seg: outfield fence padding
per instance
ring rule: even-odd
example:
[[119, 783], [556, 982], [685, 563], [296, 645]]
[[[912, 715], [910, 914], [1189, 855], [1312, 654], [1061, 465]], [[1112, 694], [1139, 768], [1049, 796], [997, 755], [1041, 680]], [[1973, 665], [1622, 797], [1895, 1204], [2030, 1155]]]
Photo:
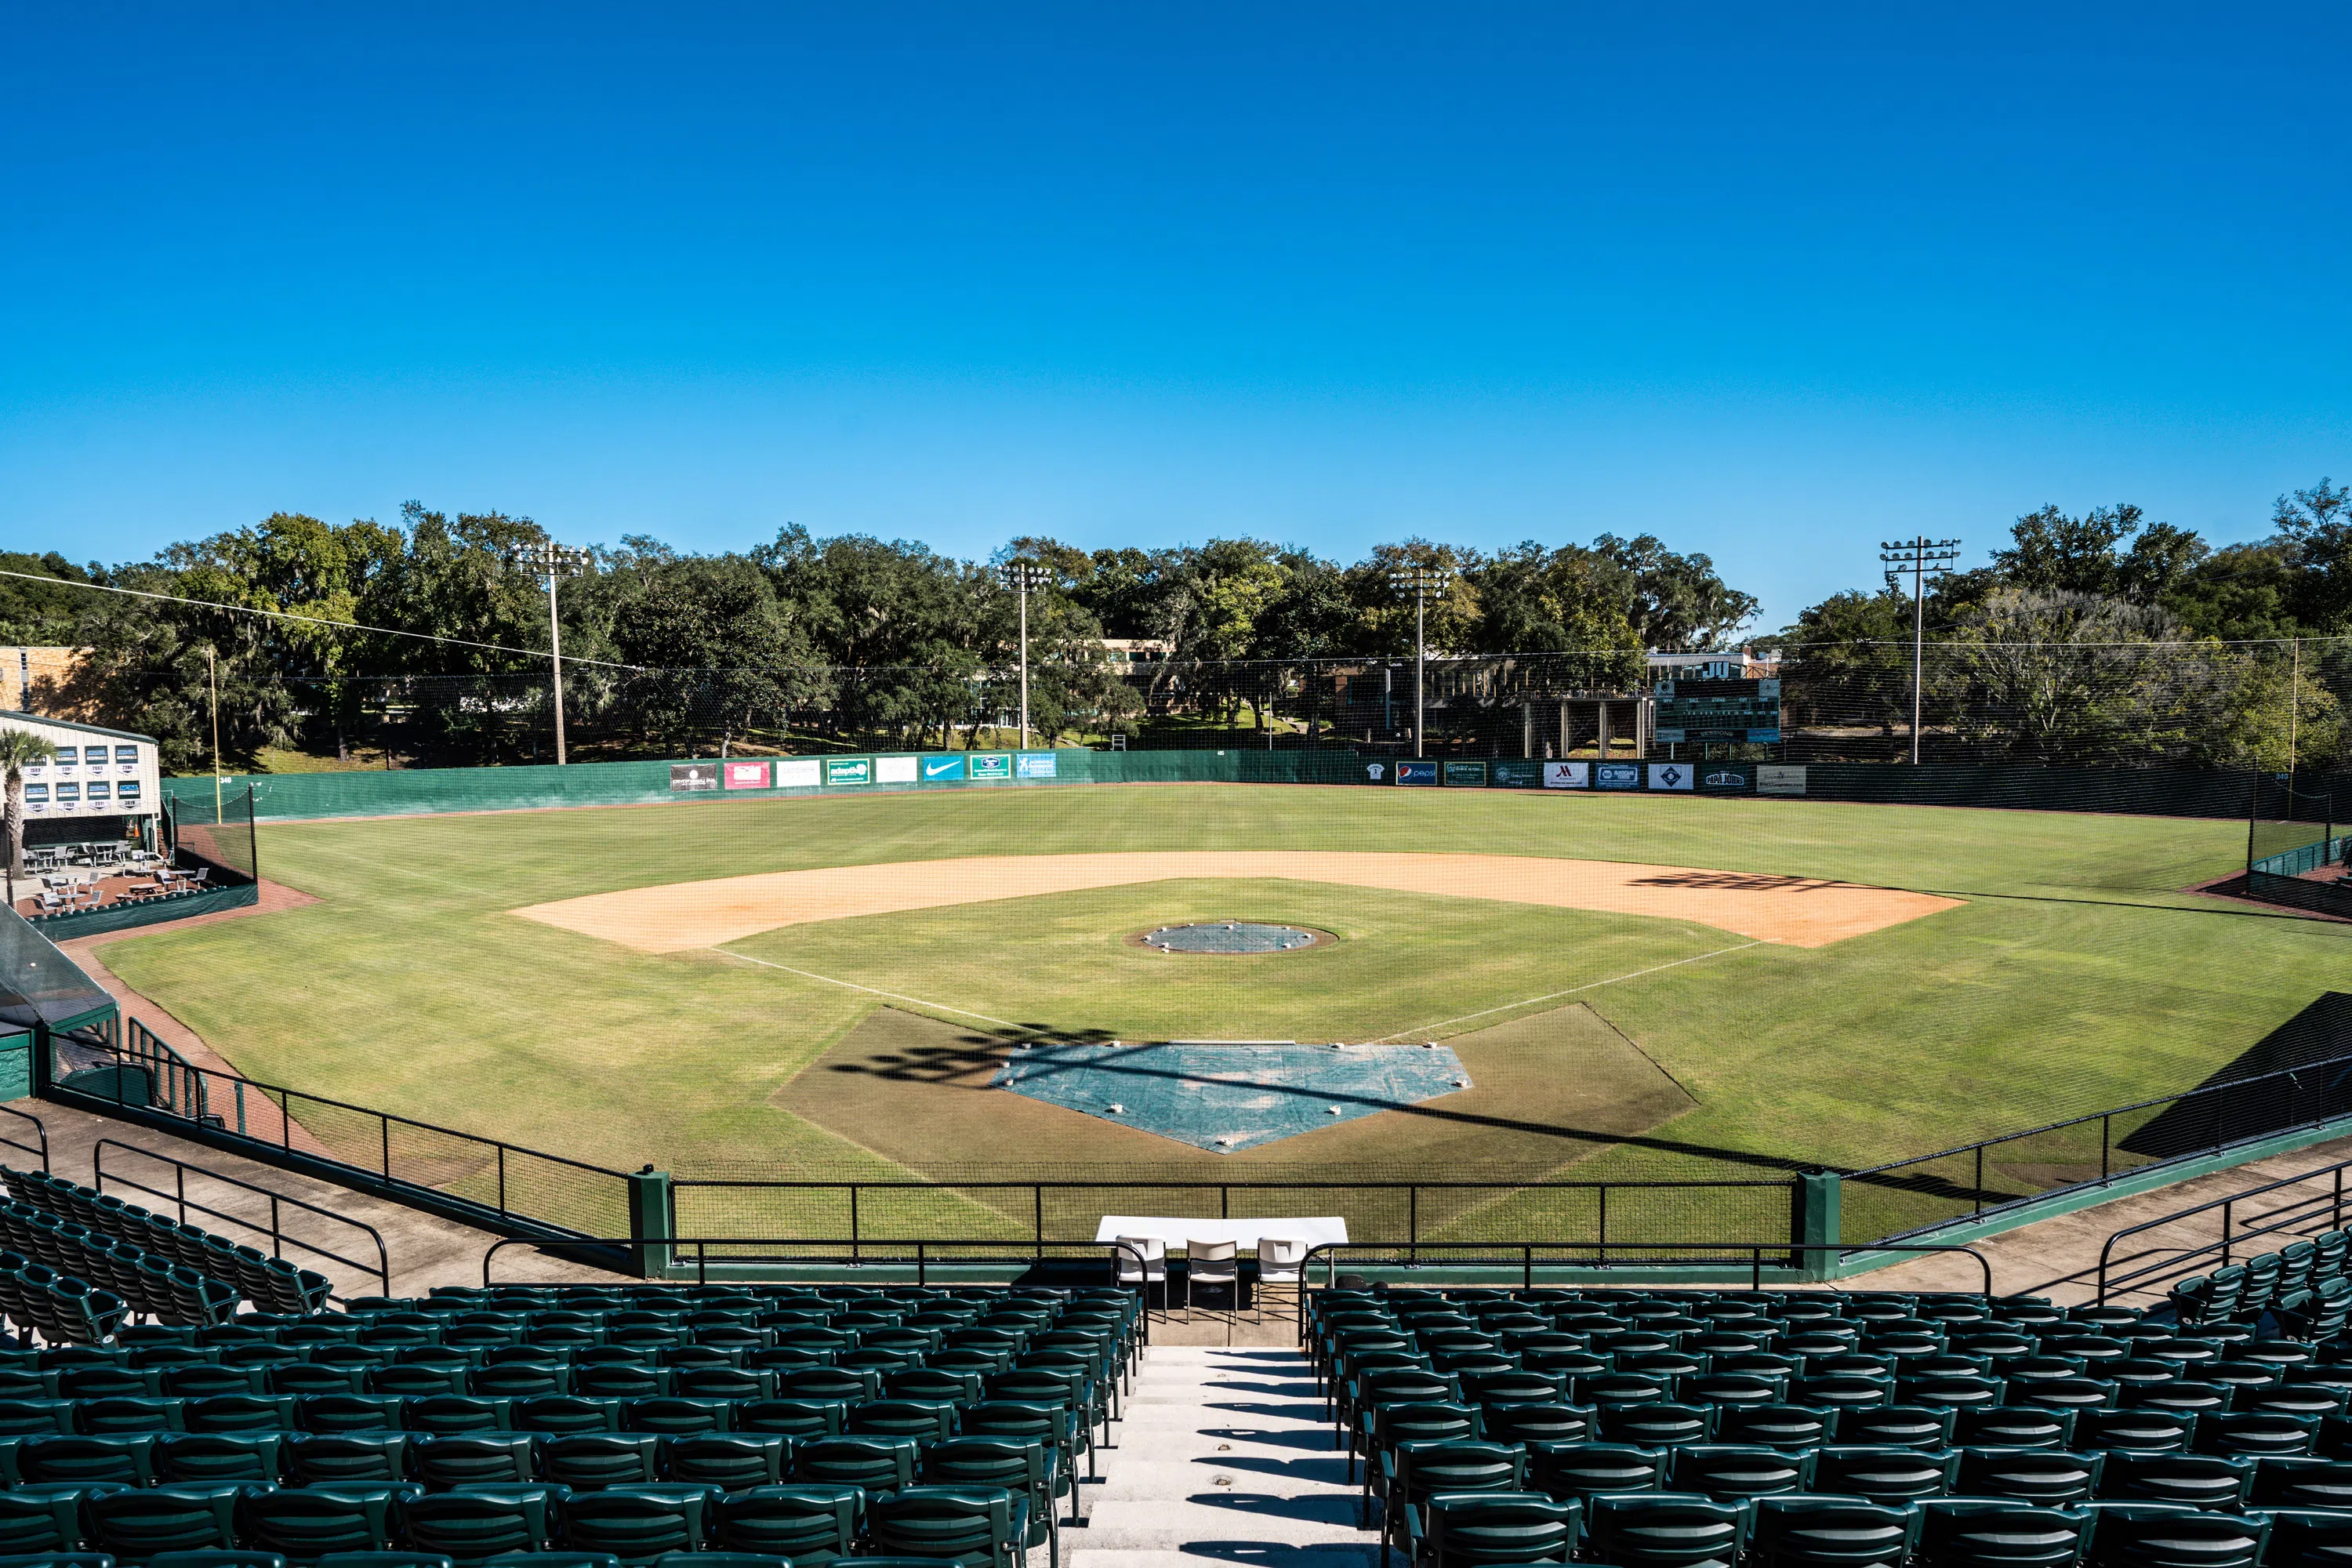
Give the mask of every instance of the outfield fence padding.
[[[823, 761], [869, 763], [868, 782], [743, 788], [673, 788], [674, 770], [699, 765], [716, 784], [725, 775], [719, 759], [252, 775], [226, 781], [233, 789], [248, 790], [257, 819], [292, 820], [656, 804], [713, 805], [747, 800], [977, 789], [1034, 788], [1073, 784], [1272, 784], [1393, 788], [1395, 759], [1337, 749], [1260, 751], [1243, 747], [1220, 751], [876, 753]], [[1801, 794], [1788, 798], [1855, 803], [1982, 807], [2242, 819], [2250, 812], [2256, 774], [2242, 771], [1827, 763], [1802, 766]], [[1003, 777], [925, 778], [929, 766], [970, 765], [982, 756], [1007, 759]], [[215, 781], [206, 777], [163, 780], [166, 799], [211, 806]], [[1758, 792], [1756, 764], [1740, 764], [1738, 787], [1681, 793], [1682, 799], [1782, 797]], [[1481, 787], [1581, 796], [1591, 790], [1547, 791], [1517, 782], [1526, 772], [1487, 768]], [[913, 781], [884, 781], [879, 765], [885, 759], [914, 764]], [[731, 761], [772, 768], [782, 758], [736, 758]]]

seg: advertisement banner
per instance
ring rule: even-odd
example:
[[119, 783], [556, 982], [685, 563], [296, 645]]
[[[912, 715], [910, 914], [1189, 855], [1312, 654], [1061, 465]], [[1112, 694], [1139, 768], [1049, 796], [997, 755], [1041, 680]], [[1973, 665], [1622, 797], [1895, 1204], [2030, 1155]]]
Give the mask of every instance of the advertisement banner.
[[829, 786], [864, 785], [872, 782], [872, 764], [869, 758], [825, 759], [824, 763], [824, 783]]
[[1607, 762], [1592, 764], [1592, 786], [1599, 789], [1638, 789], [1641, 784], [1642, 767], [1640, 763]]
[[1759, 795], [1801, 796], [1807, 794], [1807, 767], [1802, 765], [1759, 764], [1756, 771], [1756, 790]]
[[1021, 753], [1017, 759], [1017, 776], [1024, 778], [1054, 778], [1057, 776], [1057, 757], [1053, 753]]
[[1444, 765], [1444, 784], [1451, 787], [1485, 787], [1487, 782], [1487, 764], [1482, 761], [1446, 761]]
[[961, 781], [965, 776], [965, 759], [960, 756], [948, 757], [926, 757], [921, 760], [921, 777], [924, 782]]
[[1439, 764], [1436, 761], [1399, 761], [1394, 767], [1395, 782], [1398, 785], [1434, 786], [1440, 784]]
[[1698, 786], [1701, 790], [1717, 792], [1744, 792], [1749, 788], [1752, 778], [1752, 770], [1748, 764], [1739, 763], [1716, 763], [1699, 764]]
[[1000, 780], [1012, 778], [1012, 759], [1009, 753], [974, 754], [968, 759], [969, 777], [975, 780]]
[[1555, 761], [1543, 763], [1543, 786], [1549, 789], [1590, 787], [1590, 763], [1573, 761]]
[[670, 766], [670, 787], [673, 792], [716, 791], [719, 786], [719, 765], [716, 763], [682, 763]]
[[816, 758], [787, 759], [777, 762], [774, 766], [774, 783], [776, 787], [818, 787], [823, 782], [820, 763]]
[[1694, 788], [1696, 764], [1682, 763], [1649, 763], [1648, 772], [1648, 787], [1653, 790], [1670, 790], [1687, 791]]
[[1388, 773], [1388, 765], [1378, 761], [1365, 764], [1368, 783], [1378, 784], [1385, 782]]
[[771, 766], [767, 762], [746, 763], [730, 761], [724, 764], [724, 787], [729, 790], [746, 789], [764, 789], [770, 787]]
[[1541, 786], [1543, 763], [1533, 761], [1498, 760], [1491, 764], [1489, 784], [1493, 787], [1532, 788]]
[[876, 758], [875, 782], [884, 784], [917, 782], [919, 759], [913, 756]]

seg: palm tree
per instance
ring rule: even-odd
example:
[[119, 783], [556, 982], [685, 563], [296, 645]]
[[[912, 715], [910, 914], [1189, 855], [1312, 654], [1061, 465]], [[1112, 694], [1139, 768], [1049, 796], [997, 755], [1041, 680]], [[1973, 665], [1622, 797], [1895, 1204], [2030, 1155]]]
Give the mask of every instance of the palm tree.
[[55, 755], [58, 749], [52, 742], [28, 731], [0, 728], [0, 770], [5, 770], [6, 855], [5, 870], [7, 901], [12, 910], [15, 901], [14, 882], [23, 876], [24, 791], [22, 768], [29, 763], [45, 762]]

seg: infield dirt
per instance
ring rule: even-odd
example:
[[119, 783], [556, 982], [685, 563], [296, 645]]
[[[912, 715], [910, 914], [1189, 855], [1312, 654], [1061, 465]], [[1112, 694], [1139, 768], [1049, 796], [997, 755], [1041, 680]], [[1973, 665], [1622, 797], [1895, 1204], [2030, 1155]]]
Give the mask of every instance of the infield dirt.
[[1171, 851], [1162, 852], [973, 857], [782, 871], [625, 889], [527, 906], [513, 911], [530, 919], [650, 953], [718, 946], [769, 930], [811, 922], [1179, 879], [1273, 879], [1691, 921], [1762, 942], [1813, 949], [1953, 908], [1960, 900], [1821, 879], [1659, 865], [1533, 857], [1325, 851]]

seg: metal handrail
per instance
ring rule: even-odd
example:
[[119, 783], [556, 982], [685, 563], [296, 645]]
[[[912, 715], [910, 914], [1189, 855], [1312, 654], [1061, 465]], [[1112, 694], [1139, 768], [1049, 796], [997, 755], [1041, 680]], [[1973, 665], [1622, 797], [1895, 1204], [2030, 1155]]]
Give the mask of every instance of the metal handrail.
[[2352, 1067], [2352, 1053], [2317, 1059], [2298, 1067], [2201, 1085], [2169, 1094], [1971, 1142], [1934, 1152], [1841, 1173], [1847, 1180], [1876, 1175], [1910, 1166], [1968, 1153], [1980, 1149], [2187, 1100], [2200, 1095], [2243, 1089], [2276, 1079], [2295, 1077], [2326, 1068]]
[[[931, 1262], [971, 1262], [976, 1259], [932, 1257], [929, 1248], [1028, 1249], [1024, 1254], [1038, 1262], [1052, 1261], [1034, 1242], [959, 1238], [857, 1238], [682, 1237], [665, 1235], [549, 1240], [510, 1237], [493, 1242], [483, 1253], [483, 1286], [493, 1286], [492, 1260], [508, 1247], [527, 1246], [559, 1253], [588, 1247], [666, 1248], [674, 1259], [678, 1248], [694, 1247], [697, 1285], [707, 1284], [709, 1264], [774, 1263], [843, 1265], [851, 1268], [914, 1262], [918, 1286], [927, 1284], [927, 1270]], [[1042, 1247], [1100, 1249], [1111, 1267], [1113, 1283], [1118, 1283], [1119, 1253], [1134, 1259], [1139, 1273], [1148, 1266], [1143, 1253], [1122, 1241], [1045, 1242]], [[711, 1247], [836, 1247], [856, 1249], [837, 1255], [791, 1253], [770, 1257], [709, 1257]], [[877, 1247], [914, 1248], [913, 1258], [875, 1256]]]
[[1773, 1178], [1583, 1181], [1432, 1179], [1428, 1180], [1265, 1179], [1097, 1178], [935, 1178], [735, 1180], [717, 1178], [673, 1179], [671, 1219], [677, 1222], [677, 1194], [689, 1190], [782, 1190], [841, 1192], [848, 1197], [848, 1226], [854, 1242], [859, 1242], [859, 1193], [873, 1191], [1030, 1191], [1034, 1243], [1046, 1243], [1045, 1194], [1050, 1191], [1218, 1191], [1220, 1219], [1232, 1219], [1230, 1198], [1234, 1191], [1276, 1191], [1297, 1193], [1402, 1192], [1408, 1194], [1405, 1237], [1394, 1245], [1413, 1245], [1419, 1234], [1420, 1194], [1424, 1191], [1557, 1192], [1580, 1191], [1597, 1193], [1596, 1241], [1602, 1245], [1640, 1245], [1607, 1237], [1611, 1192], [1668, 1190], [1763, 1189], [1791, 1193], [1793, 1178]]
[[[1619, 1251], [1695, 1253], [1704, 1255], [1685, 1261], [1703, 1263], [1717, 1258], [1730, 1258], [1745, 1253], [1750, 1270], [1750, 1289], [1762, 1289], [1763, 1260], [1766, 1254], [1830, 1252], [1839, 1255], [1884, 1251], [1927, 1254], [1963, 1254], [1975, 1259], [1983, 1274], [1982, 1297], [1993, 1297], [1990, 1262], [1972, 1247], [1947, 1244], [1811, 1243], [1773, 1240], [1743, 1242], [1636, 1243], [1618, 1244]], [[1535, 1253], [1570, 1251], [1601, 1253], [1600, 1243], [1549, 1242], [1483, 1243], [1420, 1243], [1420, 1251], [1518, 1254], [1524, 1289], [1534, 1288]], [[1297, 1265], [1303, 1285], [1318, 1254], [1324, 1258], [1328, 1289], [1337, 1276], [1339, 1252], [1385, 1252], [1403, 1249], [1397, 1246], [1379, 1243], [1337, 1242], [1312, 1246]], [[1580, 1266], [1593, 1268], [1655, 1267], [1655, 1259], [1591, 1262]], [[1303, 1335], [1307, 1302], [1307, 1291], [1300, 1290], [1299, 1321]], [[1548, 1262], [1547, 1267], [1579, 1266]]]
[[[2301, 1217], [2326, 1203], [2330, 1220], [2327, 1229], [2342, 1228], [2345, 1173], [2352, 1161], [2346, 1161], [2257, 1185], [2117, 1230], [2102, 1246], [2098, 1267], [2098, 1303], [2104, 1304], [2110, 1288], [2109, 1268], [2115, 1247], [2123, 1239], [2219, 1209], [2223, 1213], [2221, 1240], [2199, 1247], [2149, 1248], [2125, 1261], [2162, 1255], [2180, 1265], [2192, 1258], [2217, 1254], [2223, 1266], [2228, 1266], [2232, 1244], [2242, 1237], [2280, 1234], [2291, 1228], [2284, 1215]], [[2266, 1211], [2258, 1219], [2273, 1224], [2252, 1223], [2241, 1228], [2235, 1224], [2235, 1207], [2240, 1202], [2324, 1176], [2333, 1178], [2330, 1192]], [[2163, 1272], [2159, 1266], [2151, 1266], [2115, 1279], [2114, 1287], [2120, 1289]]]
[[[115, 1184], [177, 1204], [180, 1222], [185, 1224], [190, 1210], [271, 1238], [273, 1258], [283, 1259], [283, 1247], [289, 1245], [305, 1252], [379, 1278], [383, 1296], [391, 1293], [387, 1247], [380, 1232], [363, 1222], [203, 1166], [103, 1137], [95, 1143], [92, 1150], [93, 1190], [103, 1194], [109, 1173], [103, 1165], [105, 1151], [112, 1148], [174, 1167], [175, 1189], [168, 1193], [117, 1173]], [[373, 1242], [378, 1260], [373, 1266], [284, 1233], [281, 1225], [281, 1204], [364, 1233]], [[244, 1217], [187, 1197], [186, 1176], [191, 1173], [269, 1199], [270, 1215], [267, 1228]]]
[[[509, 1155], [625, 1183], [625, 1173], [545, 1152], [207, 1068], [189, 1068], [201, 1091], [207, 1079], [217, 1079], [234, 1093], [212, 1098], [234, 1105], [236, 1125], [232, 1129], [218, 1116], [196, 1122], [215, 1136], [232, 1137], [255, 1150], [254, 1158], [292, 1161], [295, 1155], [362, 1176], [390, 1188], [460, 1203], [486, 1216], [495, 1214], [500, 1221], [520, 1220], [555, 1233], [586, 1234], [562, 1223], [509, 1208], [508, 1202]], [[495, 1162], [497, 1200], [464, 1198], [395, 1174], [393, 1165], [393, 1133], [394, 1127], [436, 1135], [487, 1152]], [[382, 1163], [373, 1168], [331, 1152], [295, 1151], [291, 1141], [294, 1100], [371, 1118], [378, 1127]], [[64, 1103], [155, 1113], [183, 1121], [194, 1121], [179, 1109], [131, 1101], [118, 1075], [111, 1097], [51, 1081], [43, 1094]], [[247, 1131], [245, 1108], [247, 1089], [252, 1089], [279, 1114], [279, 1136], [276, 1141]], [[118, 1041], [110, 1039], [100, 1047], [119, 1063], [141, 1061]]]
[[0, 1111], [30, 1124], [34, 1134], [39, 1141], [37, 1145], [26, 1143], [0, 1133], [0, 1145], [38, 1155], [41, 1168], [45, 1172], [51, 1168], [47, 1136], [44, 1123], [36, 1116], [5, 1104], [0, 1104]]

